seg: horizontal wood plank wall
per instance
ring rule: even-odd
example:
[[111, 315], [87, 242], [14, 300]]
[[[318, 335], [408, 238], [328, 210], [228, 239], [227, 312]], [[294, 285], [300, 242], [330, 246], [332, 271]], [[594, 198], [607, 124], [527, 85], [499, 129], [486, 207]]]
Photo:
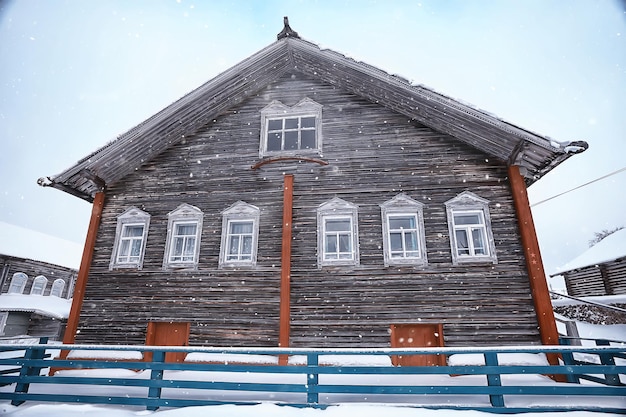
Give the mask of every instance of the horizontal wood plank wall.
[[598, 296], [603, 295], [626, 294], [626, 263], [623, 259], [606, 263], [606, 264], [590, 266], [566, 273], [564, 275], [568, 291], [568, 294], [575, 296]]
[[31, 289], [34, 278], [39, 275], [43, 275], [49, 280], [44, 292], [45, 296], [49, 295], [53, 281], [59, 278], [65, 280], [65, 286], [62, 294], [62, 298], [68, 298], [68, 292], [71, 292], [73, 281], [76, 278], [77, 270], [44, 262], [4, 255], [0, 255], [0, 271], [3, 271], [3, 277], [0, 293], [4, 293], [8, 292], [13, 274], [20, 272], [25, 273], [29, 277], [24, 290], [24, 294], [29, 294]]
[[[190, 345], [239, 346], [278, 346], [283, 175], [294, 174], [291, 304], [291, 346], [389, 346], [389, 324], [428, 321], [444, 323], [445, 346], [539, 343], [539, 337], [505, 164], [394, 112], [329, 85], [291, 73], [174, 146], [118, 184], [109, 185], [77, 342], [143, 343], [147, 321], [190, 321]], [[269, 164], [255, 171], [249, 168], [259, 161], [260, 110], [275, 99], [291, 107], [306, 96], [323, 105], [323, 153], [317, 157], [329, 162], [329, 166], [291, 161]], [[499, 263], [456, 266], [452, 264], [444, 202], [468, 189], [489, 201]], [[402, 191], [423, 204], [429, 265], [422, 267], [384, 267], [380, 205]], [[358, 205], [361, 266], [317, 269], [317, 207], [335, 196]], [[238, 200], [258, 206], [261, 212], [257, 267], [250, 269], [218, 269], [222, 211]], [[199, 207], [205, 213], [198, 270], [162, 270], [162, 263], [167, 231], [167, 214], [183, 202]], [[143, 270], [108, 270], [115, 235], [116, 217], [132, 205], [152, 214]]]
[[566, 273], [565, 277], [569, 294], [573, 296], [594, 296], [607, 295], [605, 285], [602, 278], [602, 274], [600, 268], [596, 267], [590, 267]]
[[606, 277], [612, 294], [626, 294], [626, 258], [622, 258], [622, 259], [606, 264]]

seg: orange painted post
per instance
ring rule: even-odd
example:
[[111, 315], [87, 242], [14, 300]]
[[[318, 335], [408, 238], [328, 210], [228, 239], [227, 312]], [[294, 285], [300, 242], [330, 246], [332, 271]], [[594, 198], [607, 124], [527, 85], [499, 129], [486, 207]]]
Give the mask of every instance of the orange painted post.
[[[290, 343], [290, 282], [291, 260], [292, 222], [293, 194], [293, 187], [294, 179], [293, 175], [289, 174], [284, 176], [283, 199], [283, 214], [282, 237], [281, 272], [280, 301], [279, 347], [289, 347]], [[286, 365], [288, 360], [287, 355], [279, 355], [279, 364]]]
[[[86, 238], [80, 267], [75, 285], [72, 303], [63, 340], [63, 344], [70, 344], [74, 343], [77, 330], [90, 268], [94, 250], [98, 228], [100, 223], [104, 201], [104, 192], [97, 192], [93, 202], [92, 212], [89, 227]], [[62, 351], [60, 356], [64, 359], [67, 355], [68, 351]]]
[[[532, 296], [537, 317], [542, 345], [558, 345], [558, 333], [556, 325], [544, 269], [527, 193], [527, 188], [518, 166], [511, 165], [508, 170], [513, 197], [518, 219], [520, 234], [527, 265]], [[549, 353], [548, 358], [551, 365], [558, 365], [558, 355]]]

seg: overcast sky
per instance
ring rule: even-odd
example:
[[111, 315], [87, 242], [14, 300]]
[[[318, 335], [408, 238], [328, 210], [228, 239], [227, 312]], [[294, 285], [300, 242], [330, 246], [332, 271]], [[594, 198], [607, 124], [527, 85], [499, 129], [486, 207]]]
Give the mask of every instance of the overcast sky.
[[[0, 0], [0, 175], [0, 220], [82, 243], [87, 230], [91, 205], [64, 192], [36, 185], [38, 177], [53, 176], [226, 69], [275, 41], [285, 15], [302, 38], [375, 66], [474, 105], [522, 127], [560, 141], [587, 140], [590, 150], [567, 161], [530, 188], [531, 201], [535, 203], [626, 167], [626, 8], [623, 0], [515, 0], [361, 1], [335, 0], [299, 1], [81, 0]], [[594, 232], [626, 225], [626, 170], [532, 208], [546, 268], [549, 273], [584, 251]]]

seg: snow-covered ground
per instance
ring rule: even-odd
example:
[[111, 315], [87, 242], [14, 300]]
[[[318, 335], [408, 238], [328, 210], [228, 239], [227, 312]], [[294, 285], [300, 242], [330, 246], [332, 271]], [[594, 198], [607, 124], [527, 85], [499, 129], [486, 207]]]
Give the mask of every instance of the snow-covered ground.
[[[148, 411], [133, 411], [119, 408], [87, 405], [71, 405], [67, 404], [57, 405], [23, 405], [17, 408], [0, 403], [0, 415], [9, 415], [13, 417], [77, 417], [81, 416], [98, 417], [132, 417], [143, 416], [166, 417], [311, 417], [380, 417], [384, 416], [403, 417], [493, 417], [495, 414], [476, 411], [436, 410], [386, 405], [369, 405], [351, 404], [332, 406], [325, 409], [302, 409], [286, 406], [280, 406], [268, 403], [246, 406], [224, 405], [216, 406], [190, 407], [152, 412]], [[617, 414], [586, 412], [569, 412], [526, 413], [521, 416], [528, 417], [604, 417], [617, 416]]]

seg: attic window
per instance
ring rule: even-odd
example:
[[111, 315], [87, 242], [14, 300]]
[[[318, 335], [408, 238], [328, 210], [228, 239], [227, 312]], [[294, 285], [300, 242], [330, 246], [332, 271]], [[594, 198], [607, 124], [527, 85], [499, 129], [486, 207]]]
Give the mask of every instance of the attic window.
[[296, 155], [316, 153], [320, 153], [322, 137], [321, 132], [321, 110], [322, 106], [312, 100], [305, 98], [291, 108], [275, 100], [261, 111], [261, 129], [260, 156], [285, 155]]

